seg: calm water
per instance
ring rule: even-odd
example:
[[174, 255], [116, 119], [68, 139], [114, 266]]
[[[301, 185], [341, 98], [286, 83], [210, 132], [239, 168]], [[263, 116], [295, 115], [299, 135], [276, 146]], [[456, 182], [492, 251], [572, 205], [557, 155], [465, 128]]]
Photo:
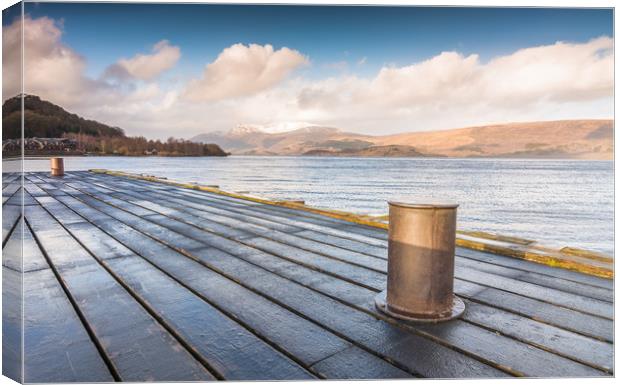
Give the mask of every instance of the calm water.
[[[271, 198], [288, 198], [303, 199], [310, 205], [362, 213], [387, 214], [386, 200], [398, 195], [421, 196], [452, 200], [459, 202], [458, 223], [460, 229], [486, 231], [538, 240], [553, 246], [574, 246], [613, 254], [613, 162], [595, 161], [435, 159], [288, 157], [254, 157], [233, 156], [226, 158], [154, 158], [96, 157], [65, 158], [65, 167], [69, 170], [101, 168], [162, 176], [177, 180], [207, 184], [216, 184], [228, 191], [244, 191]], [[49, 170], [49, 160], [27, 160], [26, 170]]]

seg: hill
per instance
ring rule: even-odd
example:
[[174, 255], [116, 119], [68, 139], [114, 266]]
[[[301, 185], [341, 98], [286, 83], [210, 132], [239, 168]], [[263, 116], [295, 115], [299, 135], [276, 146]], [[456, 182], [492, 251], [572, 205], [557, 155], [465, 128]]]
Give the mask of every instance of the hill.
[[515, 123], [473, 127], [443, 131], [400, 134], [376, 138], [376, 145], [396, 144], [412, 146], [423, 152], [432, 152], [451, 157], [476, 157], [551, 158], [608, 159], [613, 159], [613, 120], [568, 120], [558, 121]]
[[311, 126], [287, 132], [270, 133], [249, 127], [239, 126], [226, 133], [219, 132], [199, 135], [191, 139], [197, 141], [208, 141], [223, 145], [235, 154], [264, 155], [352, 156], [419, 157], [423, 156], [446, 157], [480, 157], [535, 158], [602, 159], [613, 159], [613, 120], [567, 120], [502, 124], [437, 131], [408, 133], [380, 136], [364, 135], [346, 132], [330, 127]]
[[[75, 114], [68, 112], [61, 107], [32, 95], [24, 95], [24, 110], [25, 130], [24, 137], [60, 138], [67, 133], [80, 133], [93, 136], [122, 137], [126, 135], [121, 128], [111, 126], [92, 120], [85, 119]], [[21, 99], [18, 95], [5, 101], [2, 108], [3, 128], [3, 139], [14, 139], [19, 138], [21, 129]]]
[[[120, 155], [136, 156], [147, 155], [174, 156], [224, 156], [229, 155], [216, 144], [208, 143], [200, 143], [187, 140], [170, 138], [166, 141], [154, 140], [148, 140], [143, 137], [128, 137], [121, 128], [111, 126], [92, 120], [85, 119], [35, 95], [24, 95], [24, 137], [34, 140], [26, 140], [25, 147], [27, 155], [50, 155], [58, 153], [69, 154]], [[7, 153], [18, 153], [20, 146], [18, 140], [21, 136], [21, 99], [19, 95], [8, 99], [3, 104], [2, 112], [3, 126], [3, 151]], [[63, 137], [63, 141], [54, 140]]]

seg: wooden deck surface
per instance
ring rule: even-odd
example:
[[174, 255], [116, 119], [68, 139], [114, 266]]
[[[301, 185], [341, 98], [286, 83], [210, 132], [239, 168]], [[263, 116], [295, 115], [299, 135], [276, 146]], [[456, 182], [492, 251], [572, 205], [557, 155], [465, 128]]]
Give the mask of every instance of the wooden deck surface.
[[[5, 307], [18, 300], [19, 285], [11, 285], [23, 271], [24, 303], [25, 382], [72, 381], [164, 381], [341, 378], [464, 378], [517, 376], [556, 377], [608, 376], [613, 373], [613, 281], [512, 258], [457, 248], [455, 291], [468, 305], [461, 319], [439, 324], [402, 324], [386, 318], [374, 308], [374, 296], [386, 286], [387, 232], [303, 211], [252, 202], [158, 183], [87, 172], [71, 172], [61, 178], [38, 172], [25, 174], [24, 218], [22, 222], [19, 178], [12, 174], [3, 174], [3, 266]], [[15, 338], [16, 317], [5, 316], [5, 338]], [[22, 223], [24, 228], [23, 265], [18, 258]]]

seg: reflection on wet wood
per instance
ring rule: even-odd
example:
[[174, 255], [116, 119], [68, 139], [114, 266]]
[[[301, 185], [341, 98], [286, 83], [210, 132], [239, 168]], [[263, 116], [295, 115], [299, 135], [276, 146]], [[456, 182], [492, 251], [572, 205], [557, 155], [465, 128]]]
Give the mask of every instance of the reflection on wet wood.
[[[61, 178], [42, 173], [27, 173], [23, 191], [13, 175], [3, 181], [3, 255], [4, 296], [5, 306], [19, 303], [20, 279], [24, 278], [26, 382], [85, 381], [308, 379], [317, 378], [352, 379], [425, 377], [456, 378], [517, 376], [602, 376], [613, 374], [613, 286], [609, 280], [493, 254], [457, 248], [455, 292], [467, 301], [467, 311], [460, 319], [434, 325], [397, 323], [375, 310], [372, 298], [386, 286], [387, 254], [386, 231], [287, 207], [280, 207], [182, 187], [89, 172], [69, 172]], [[11, 342], [20, 335], [16, 319], [5, 318], [5, 334]], [[23, 234], [20, 204], [24, 199], [25, 225]], [[23, 263], [18, 257], [23, 236]], [[8, 349], [8, 360], [17, 353]]]

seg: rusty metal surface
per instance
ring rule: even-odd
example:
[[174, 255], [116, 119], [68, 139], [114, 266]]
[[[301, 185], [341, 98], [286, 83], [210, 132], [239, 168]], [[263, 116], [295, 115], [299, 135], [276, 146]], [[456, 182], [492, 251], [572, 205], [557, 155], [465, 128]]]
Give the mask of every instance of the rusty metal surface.
[[390, 219], [388, 239], [388, 270], [387, 293], [377, 296], [376, 303], [379, 309], [395, 317], [412, 321], [416, 320], [437, 322], [452, 319], [463, 313], [464, 309], [463, 301], [454, 296], [454, 274], [457, 204], [446, 202], [397, 202], [389, 201]]
[[64, 174], [64, 162], [63, 158], [54, 157], [50, 159], [51, 167], [51, 175], [54, 176], [63, 176]]

